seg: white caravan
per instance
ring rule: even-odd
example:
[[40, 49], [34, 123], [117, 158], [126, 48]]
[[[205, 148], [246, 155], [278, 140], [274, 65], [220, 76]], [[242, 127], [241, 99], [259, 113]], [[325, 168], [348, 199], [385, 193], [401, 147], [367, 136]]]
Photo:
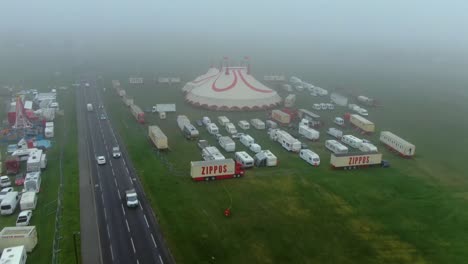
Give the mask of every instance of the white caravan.
[[339, 142], [335, 140], [326, 140], [325, 143], [326, 148], [336, 154], [343, 154], [348, 153], [348, 148]]
[[363, 142], [362, 140], [352, 135], [343, 135], [341, 139], [342, 142], [354, 148], [359, 148]]
[[243, 168], [250, 168], [254, 166], [254, 160], [247, 152], [243, 151], [239, 152], [235, 152], [235, 160], [241, 164]]
[[318, 154], [309, 149], [303, 149], [299, 151], [299, 156], [308, 163], [314, 166], [319, 166], [320, 164], [320, 158]]
[[254, 139], [249, 135], [243, 135], [240, 137], [240, 141], [244, 146], [248, 147], [252, 144], [254, 143]]

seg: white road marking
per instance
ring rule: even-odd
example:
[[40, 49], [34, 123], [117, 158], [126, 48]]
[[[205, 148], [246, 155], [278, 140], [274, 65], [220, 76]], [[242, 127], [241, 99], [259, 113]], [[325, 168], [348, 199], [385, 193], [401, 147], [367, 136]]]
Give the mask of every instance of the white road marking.
[[162, 264], [164, 264], [163, 259], [162, 261], [161, 255], [159, 255], [159, 259]]
[[130, 233], [130, 230], [129, 225], [127, 219], [125, 219], [126, 224], [128, 232]]
[[128, 167], [126, 167], [126, 171], [128, 175], [129, 173], [130, 175]]
[[124, 215], [125, 215], [125, 211], [123, 205], [121, 203], [121, 207], [123, 214]]
[[129, 176], [129, 181], [131, 186], [133, 183], [132, 178]]
[[124, 158], [123, 161], [123, 162], [126, 167], [126, 162]]
[[136, 251], [133, 240], [134, 239], [130, 238], [131, 239], [131, 243], [133, 248], [134, 253], [136, 253]]
[[137, 258], [137, 264], [139, 264], [139, 260]]
[[145, 214], [144, 213], [144, 218], [148, 228], [149, 228], [149, 224]]
[[104, 199], [102, 191], [101, 193], [101, 198], [103, 205], [104, 203]]
[[110, 245], [110, 248], [112, 261], [114, 261], [114, 256], [112, 248], [112, 245]]
[[139, 206], [142, 211], [143, 209], [141, 205], [141, 203], [139, 203]]
[[107, 224], [106, 228], [107, 226], [107, 232], [109, 240], [110, 238], [110, 234], [109, 227]]
[[120, 190], [118, 188], [117, 190], [119, 198], [120, 199], [122, 199], [121, 196]]
[[116, 179], [117, 178], [114, 178], [114, 182], [116, 187], [118, 186]]
[[107, 216], [105, 208], [104, 207], [104, 213], [105, 219], [107, 222]]
[[115, 173], [112, 167], [111, 169], [113, 177], [114, 175], [115, 177]]
[[158, 247], [155, 241], [153, 234], [151, 232], [151, 237], [154, 245], [157, 250]]

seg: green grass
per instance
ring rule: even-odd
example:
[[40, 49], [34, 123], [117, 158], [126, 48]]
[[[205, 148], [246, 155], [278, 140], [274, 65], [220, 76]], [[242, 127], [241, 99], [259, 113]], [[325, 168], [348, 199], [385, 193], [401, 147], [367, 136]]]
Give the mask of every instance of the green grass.
[[[377, 127], [393, 130], [417, 145], [417, 156], [411, 160], [402, 159], [381, 148], [385, 158], [391, 161], [393, 168], [352, 171], [334, 171], [329, 168], [329, 154], [323, 145], [324, 127], [321, 142], [308, 144], [323, 158], [320, 168], [311, 168], [296, 155], [289, 153], [268, 139], [264, 131], [249, 131], [264, 149], [268, 148], [279, 157], [280, 165], [276, 168], [257, 168], [248, 171], [244, 179], [202, 183], [192, 182], [189, 177], [189, 161], [202, 159], [195, 143], [184, 140], [176, 125], [174, 112], [169, 114], [167, 120], [159, 120], [155, 115], [146, 117], [150, 124], [158, 124], [169, 138], [170, 153], [156, 153], [146, 138], [146, 126], [138, 125], [113, 89], [107, 89], [107, 107], [114, 124], [125, 141], [148, 197], [159, 219], [170, 248], [178, 263], [445, 263], [464, 263], [468, 256], [464, 248], [468, 243], [466, 224], [468, 220], [466, 187], [468, 186], [462, 170], [451, 157], [460, 158], [460, 153], [449, 152], [441, 157], [440, 153], [447, 151], [446, 140], [430, 146], [435, 134], [443, 132], [426, 118], [426, 104], [437, 102], [436, 97], [403, 99], [395, 110], [388, 105], [379, 109], [372, 109], [370, 119], [377, 120]], [[147, 84], [145, 88], [127, 88], [127, 93], [135, 97], [135, 102], [143, 108], [158, 102], [176, 102], [179, 114], [185, 114], [193, 121], [207, 115], [213, 119], [224, 114], [235, 121], [265, 116], [265, 112], [251, 113], [232, 113], [210, 112], [192, 108], [183, 103], [180, 90]], [[299, 97], [298, 104], [306, 107], [321, 100], [305, 96]], [[332, 113], [320, 113], [331, 124], [332, 117], [343, 114], [345, 110], [339, 108]], [[202, 128], [201, 137], [216, 145], [212, 137]], [[223, 217], [223, 210], [232, 205], [233, 215], [229, 218]], [[454, 127], [449, 119], [442, 121], [446, 131]], [[389, 96], [387, 105], [398, 98]], [[434, 120], [444, 113], [433, 113]], [[246, 149], [237, 141], [237, 149]], [[411, 108], [413, 104], [421, 105], [421, 108]], [[378, 142], [376, 134], [370, 138]], [[467, 130], [455, 131], [460, 135]], [[410, 120], [421, 120], [415, 123]]]
[[[42, 180], [37, 207], [33, 212], [31, 224], [36, 226], [38, 235], [38, 244], [32, 253], [28, 255], [28, 259], [34, 259], [34, 263], [51, 263], [52, 259], [52, 250], [55, 226], [55, 220], [57, 204], [57, 197], [59, 185], [59, 167], [60, 145], [66, 143], [66, 148], [64, 152], [63, 168], [64, 184], [64, 199], [62, 220], [61, 241], [60, 263], [73, 263], [74, 259], [72, 235], [72, 231], [79, 231], [79, 208], [77, 156], [77, 150], [76, 121], [74, 103], [74, 91], [73, 90], [59, 91], [58, 100], [65, 112], [64, 116], [57, 115], [55, 121], [55, 136], [52, 140], [52, 148], [47, 151], [48, 162], [47, 169], [41, 173]], [[0, 216], [0, 227], [9, 226], [14, 226], [19, 210], [18, 208], [16, 213], [10, 216]], [[65, 125], [67, 133], [66, 138], [64, 138], [64, 133]], [[25, 169], [25, 163], [21, 163], [22, 168]], [[20, 191], [22, 188], [15, 188]], [[14, 176], [10, 178], [14, 181]]]

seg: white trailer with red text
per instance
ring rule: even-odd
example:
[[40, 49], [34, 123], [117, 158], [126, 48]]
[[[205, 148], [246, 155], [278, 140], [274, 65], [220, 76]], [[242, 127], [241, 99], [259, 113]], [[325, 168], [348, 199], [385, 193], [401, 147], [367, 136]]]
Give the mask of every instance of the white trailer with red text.
[[338, 154], [332, 153], [330, 161], [332, 168], [339, 169], [353, 169], [369, 167], [375, 166], [384, 167], [389, 167], [388, 162], [382, 160], [382, 153], [368, 153], [352, 154], [348, 153], [342, 154]]
[[238, 178], [244, 176], [244, 171], [240, 163], [236, 162], [232, 159], [225, 159], [221, 160], [199, 161], [192, 161], [190, 175], [194, 181], [205, 181], [222, 179], [233, 178]]

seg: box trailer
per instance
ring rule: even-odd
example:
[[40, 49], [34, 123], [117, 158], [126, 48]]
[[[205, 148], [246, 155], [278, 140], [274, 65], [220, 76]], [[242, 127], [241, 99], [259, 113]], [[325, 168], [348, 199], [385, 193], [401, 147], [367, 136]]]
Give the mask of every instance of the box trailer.
[[350, 119], [350, 123], [364, 133], [372, 133], [375, 131], [375, 127], [374, 123], [359, 115], [355, 114], [351, 114]]
[[179, 128], [182, 132], [184, 130], [184, 126], [187, 124], [190, 124], [190, 121], [187, 116], [183, 115], [178, 115], [176, 120]]
[[255, 118], [256, 119], [251, 119], [250, 122], [253, 127], [259, 130], [262, 130], [266, 128], [265, 124], [262, 120]]
[[363, 142], [362, 140], [352, 135], [343, 135], [341, 139], [342, 142], [354, 148], [358, 149], [361, 145]]
[[1, 256], [0, 260], [0, 264], [25, 264], [27, 260], [27, 256], [25, 246], [23, 245], [19, 245], [21, 246], [9, 247], [4, 249]]
[[26, 163], [27, 167], [27, 172], [39, 171], [41, 168], [41, 163], [42, 151], [41, 149], [37, 149], [36, 151], [30, 153], [30, 154]]
[[225, 158], [217, 148], [213, 146], [207, 146], [209, 147], [205, 147], [202, 151], [202, 157], [205, 161], [218, 160], [224, 160]]
[[4, 227], [0, 232], [0, 250], [4, 250], [5, 248], [24, 245], [27, 252], [32, 252], [38, 242], [36, 227], [34, 226], [23, 226], [19, 227]]
[[221, 159], [223, 160], [200, 161], [192, 161], [191, 166], [190, 175], [193, 180], [198, 181], [205, 181], [222, 179], [233, 178], [238, 178], [244, 176], [244, 171], [241, 164], [236, 162], [232, 159]]
[[153, 144], [159, 149], [168, 149], [168, 139], [167, 137], [158, 126], [149, 126], [148, 129], [148, 135]]
[[340, 169], [354, 169], [363, 167], [376, 166], [383, 166], [382, 159], [382, 153], [373, 153], [351, 154], [336, 154], [332, 153], [330, 163], [333, 168]]
[[254, 166], [254, 160], [248, 153], [244, 151], [239, 151], [241, 152], [235, 152], [235, 158], [236, 162], [240, 163], [242, 168], [250, 168]]
[[291, 123], [292, 119], [291, 115], [287, 113], [277, 109], [273, 109], [271, 114], [271, 118], [279, 123], [279, 124], [286, 125], [290, 123]]
[[244, 120], [240, 120], [238, 123], [238, 125], [241, 129], [246, 130], [250, 129], [250, 125], [248, 121]]
[[20, 201], [20, 207], [21, 211], [28, 210], [32, 210], [36, 209], [37, 201], [38, 197], [35, 191], [27, 191], [22, 194]]
[[315, 141], [317, 141], [318, 140], [320, 135], [319, 131], [317, 131], [313, 129], [306, 125], [299, 125], [299, 129], [298, 130], [299, 134], [310, 140]]
[[25, 192], [32, 191], [37, 193], [40, 192], [41, 182], [41, 172], [39, 171], [36, 171], [27, 173], [26, 174], [24, 182], [24, 190]]
[[223, 136], [218, 139], [218, 141], [220, 146], [227, 152], [234, 152], [236, 147], [235, 143], [230, 137], [226, 136]]
[[380, 141], [387, 146], [390, 150], [395, 151], [404, 157], [411, 157], [415, 155], [415, 145], [405, 140], [394, 134], [389, 131], [382, 131], [380, 135]]
[[87, 106], [87, 111], [89, 112], [93, 111], [93, 105], [90, 103], [88, 103]]
[[223, 127], [227, 124], [231, 122], [230, 121], [226, 116], [219, 116], [218, 119], [218, 123], [221, 124], [219, 125]]
[[348, 153], [348, 148], [342, 144], [335, 140], [326, 140], [325, 143], [325, 147], [331, 151], [336, 154], [343, 154]]
[[287, 96], [286, 97], [284, 101], [284, 106], [290, 108], [294, 106], [296, 99], [296, 95], [294, 94], [290, 94]]
[[277, 166], [278, 162], [278, 160], [276, 156], [269, 150], [262, 150], [254, 156], [254, 158], [255, 166], [260, 167], [268, 167]]
[[139, 123], [144, 123], [145, 121], [144, 117], [144, 113], [141, 109], [141, 108], [134, 104], [133, 104], [129, 106], [132, 114]]

